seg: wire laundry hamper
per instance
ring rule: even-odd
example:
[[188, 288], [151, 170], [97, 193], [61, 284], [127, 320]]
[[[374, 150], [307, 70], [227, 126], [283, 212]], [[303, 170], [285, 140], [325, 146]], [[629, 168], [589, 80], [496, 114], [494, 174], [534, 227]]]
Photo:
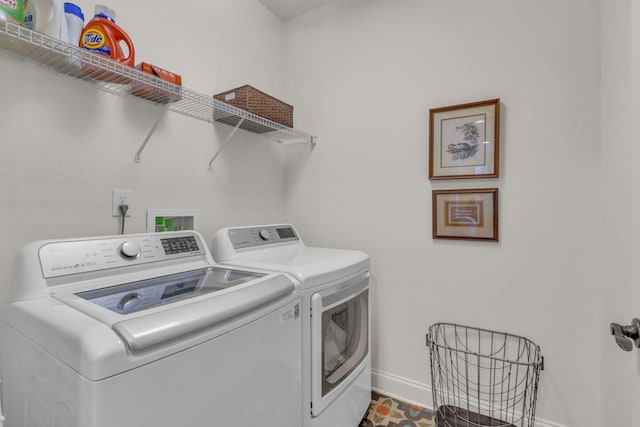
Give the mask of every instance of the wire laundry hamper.
[[513, 427], [534, 427], [538, 383], [540, 372], [543, 368], [543, 359], [539, 346], [525, 338], [510, 334], [448, 323], [438, 323], [429, 327], [426, 344], [429, 348], [433, 399], [436, 427], [481, 427], [490, 426]]

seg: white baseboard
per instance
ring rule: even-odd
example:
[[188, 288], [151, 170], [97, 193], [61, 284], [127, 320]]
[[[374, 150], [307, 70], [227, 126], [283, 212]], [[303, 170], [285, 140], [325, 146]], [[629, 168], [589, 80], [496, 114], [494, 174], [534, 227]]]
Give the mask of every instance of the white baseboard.
[[[433, 411], [432, 391], [431, 385], [422, 383], [392, 374], [374, 369], [372, 369], [372, 389], [377, 392], [386, 396], [398, 399], [404, 402], [424, 407]], [[567, 426], [538, 418], [536, 418], [535, 423], [536, 427], [569, 427]]]
[[372, 389], [375, 391], [390, 397], [399, 399], [404, 402], [432, 409], [432, 395], [431, 386], [392, 374], [372, 369]]

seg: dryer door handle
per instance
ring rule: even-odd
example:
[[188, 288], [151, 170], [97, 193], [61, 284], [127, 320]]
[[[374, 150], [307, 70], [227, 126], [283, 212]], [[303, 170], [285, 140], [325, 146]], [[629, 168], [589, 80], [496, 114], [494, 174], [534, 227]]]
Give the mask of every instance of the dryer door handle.
[[343, 301], [348, 300], [368, 289], [370, 276], [370, 272], [366, 271], [358, 275], [333, 288], [320, 292], [319, 294], [322, 298], [322, 306], [325, 308], [332, 306], [341, 304]]

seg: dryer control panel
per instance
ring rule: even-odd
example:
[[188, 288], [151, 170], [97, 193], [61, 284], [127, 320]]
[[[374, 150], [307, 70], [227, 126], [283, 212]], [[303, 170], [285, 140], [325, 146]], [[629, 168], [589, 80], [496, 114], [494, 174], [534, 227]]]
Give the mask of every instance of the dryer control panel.
[[39, 257], [44, 279], [107, 269], [194, 256], [205, 256], [204, 244], [196, 233], [188, 232], [177, 233], [158, 233], [142, 235], [126, 235], [115, 237], [78, 240], [70, 240], [50, 242], [43, 245], [39, 250]]
[[271, 225], [267, 226], [260, 226], [240, 228], [230, 228], [228, 231], [228, 237], [234, 249], [239, 249], [262, 246], [276, 243], [295, 242], [300, 241], [296, 231], [291, 225]]

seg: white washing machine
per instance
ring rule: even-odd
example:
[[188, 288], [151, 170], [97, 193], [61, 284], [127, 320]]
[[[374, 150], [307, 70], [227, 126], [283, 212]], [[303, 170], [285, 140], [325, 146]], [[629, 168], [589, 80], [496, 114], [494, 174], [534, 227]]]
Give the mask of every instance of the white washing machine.
[[194, 232], [174, 232], [35, 242], [25, 247], [21, 253], [11, 290], [10, 302], [0, 307], [0, 395], [5, 427], [199, 427], [216, 425], [234, 427], [249, 425], [299, 427], [301, 423], [301, 330], [300, 297], [293, 281], [285, 275], [216, 265], [201, 236]]
[[357, 427], [368, 409], [371, 398], [371, 376], [368, 287], [369, 283], [369, 257], [360, 251], [310, 247], [305, 246], [292, 224], [274, 225], [224, 228], [216, 233], [213, 243], [213, 257], [218, 262], [236, 267], [254, 268], [287, 273], [298, 282], [302, 295], [303, 339], [302, 359], [303, 373], [303, 427]]

